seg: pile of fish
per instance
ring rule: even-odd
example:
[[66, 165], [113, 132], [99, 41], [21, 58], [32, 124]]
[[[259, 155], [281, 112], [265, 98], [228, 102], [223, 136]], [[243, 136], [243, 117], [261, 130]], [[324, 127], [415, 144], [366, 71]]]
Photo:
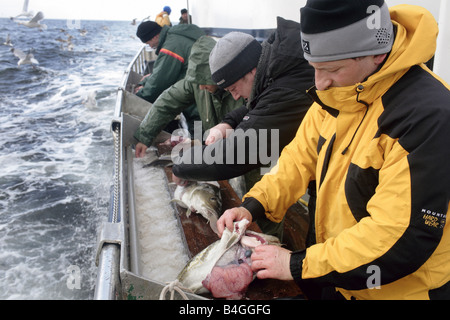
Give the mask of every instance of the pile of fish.
[[208, 291], [216, 298], [237, 299], [241, 299], [245, 293], [250, 283], [254, 280], [255, 276], [251, 268], [251, 257], [252, 251], [256, 246], [268, 244], [275, 245], [281, 245], [278, 238], [271, 236], [246, 230], [249, 223], [246, 219], [234, 223], [234, 229], [232, 232], [227, 229], [225, 229], [221, 239], [213, 243], [191, 259], [177, 277], [177, 280], [186, 288], [197, 294], [207, 293]]
[[195, 213], [200, 214], [209, 222], [210, 226], [215, 233], [218, 234], [217, 223], [218, 218], [221, 212], [222, 202], [219, 183], [215, 181], [211, 182], [197, 182], [191, 181], [185, 186], [177, 186], [174, 192], [174, 198], [172, 201], [176, 203], [182, 207], [187, 209], [186, 214], [188, 218], [191, 213]]

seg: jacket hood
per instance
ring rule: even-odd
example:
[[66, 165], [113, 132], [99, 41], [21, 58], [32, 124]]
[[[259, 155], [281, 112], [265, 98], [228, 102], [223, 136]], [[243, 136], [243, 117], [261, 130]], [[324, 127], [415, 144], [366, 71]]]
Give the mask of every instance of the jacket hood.
[[262, 43], [262, 53], [257, 68], [252, 94], [251, 101], [261, 93], [273, 80], [292, 72], [297, 73], [299, 68], [304, 70], [307, 74], [312, 68], [304, 58], [304, 54], [301, 46], [300, 31], [300, 24], [297, 22], [277, 17], [277, 29], [271, 34], [267, 40]]
[[429, 11], [420, 6], [408, 5], [398, 5], [390, 8], [391, 19], [393, 23], [395, 31], [395, 40], [391, 51], [381, 68], [361, 83], [346, 87], [334, 87], [324, 91], [317, 91], [317, 95], [322, 103], [329, 106], [340, 106], [341, 110], [350, 111], [348, 112], [357, 111], [353, 108], [366, 108], [363, 104], [350, 103], [359, 100], [364, 101], [369, 104], [382, 95], [391, 86], [403, 76], [412, 66], [423, 64], [432, 58], [436, 49], [436, 43], [438, 32], [437, 22]]
[[208, 36], [202, 36], [193, 44], [190, 55], [185, 80], [196, 83], [202, 85], [215, 85], [211, 77], [211, 73], [209, 63], [209, 56], [216, 43], [214, 39]]
[[168, 33], [170, 34], [174, 34], [182, 36], [191, 39], [195, 41], [200, 37], [204, 35], [205, 35], [204, 31], [197, 26], [198, 25], [190, 24], [184, 24], [180, 25], [177, 25], [169, 28]]
[[196, 25], [192, 24], [181, 24], [183, 25], [178, 25], [171, 27], [164, 25], [160, 33], [159, 43], [155, 54], [159, 54], [159, 52], [163, 46], [166, 39], [168, 35], [176, 35], [184, 37], [193, 41], [195, 41], [200, 37], [205, 35], [204, 31]]
[[263, 49], [267, 56], [260, 59], [267, 58], [268, 60], [268, 65], [267, 74], [274, 78], [279, 76], [300, 63], [306, 63], [303, 57], [304, 54], [301, 46], [300, 37], [300, 23], [289, 20], [286, 20], [280, 17], [277, 17], [277, 29], [267, 41], [268, 42], [263, 43]]
[[436, 42], [438, 34], [438, 26], [436, 21], [430, 12], [424, 8], [419, 6], [409, 5], [404, 4], [390, 8], [391, 19], [396, 29], [396, 34], [394, 43], [390, 54], [386, 62], [380, 70], [372, 76], [375, 79], [380, 79], [386, 77], [403, 70], [408, 69], [412, 66], [428, 62], [434, 56], [436, 49]]

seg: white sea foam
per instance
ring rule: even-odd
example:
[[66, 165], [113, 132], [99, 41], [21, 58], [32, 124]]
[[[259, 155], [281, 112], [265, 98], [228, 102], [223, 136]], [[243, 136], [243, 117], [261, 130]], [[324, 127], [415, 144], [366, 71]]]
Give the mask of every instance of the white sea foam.
[[[11, 35], [11, 39], [25, 51], [31, 48], [40, 64], [34, 69], [29, 66], [18, 68], [16, 59], [5, 46], [0, 47], [0, 77], [5, 80], [0, 85], [0, 227], [0, 299], [89, 299], [93, 297], [97, 268], [95, 264], [97, 229], [100, 224], [108, 216], [112, 175], [113, 149], [110, 126], [113, 115], [117, 90], [124, 69], [141, 46], [139, 41], [128, 40], [128, 33], [135, 33], [135, 28], [128, 28], [129, 23], [108, 22], [115, 40], [107, 45], [101, 28], [102, 22], [82, 22], [82, 27], [90, 30], [90, 36], [75, 39], [76, 45], [73, 52], [61, 51], [54, 39], [60, 35], [66, 21], [48, 20], [49, 28], [44, 32], [30, 32], [24, 28], [16, 28], [16, 24], [8, 19], [0, 19], [0, 30]], [[67, 268], [74, 265], [81, 269], [81, 288], [72, 290], [67, 285]], [[97, 109], [88, 109], [82, 103], [87, 91], [97, 90]]]

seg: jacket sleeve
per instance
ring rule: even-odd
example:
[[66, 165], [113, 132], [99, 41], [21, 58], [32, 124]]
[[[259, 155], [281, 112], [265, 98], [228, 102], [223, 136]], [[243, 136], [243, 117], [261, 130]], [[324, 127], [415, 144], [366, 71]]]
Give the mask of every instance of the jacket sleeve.
[[252, 214], [255, 219], [265, 215], [269, 219], [277, 223], [282, 220], [288, 208], [300, 198], [307, 190], [309, 182], [316, 179], [317, 147], [320, 137], [319, 132], [325, 113], [318, 105], [314, 104], [309, 110], [299, 128], [295, 137], [283, 150], [276, 166], [257, 183], [254, 186], [244, 197], [242, 206], [246, 207]]
[[[403, 285], [407, 285], [407, 279], [412, 273], [416, 277], [429, 277], [427, 268], [433, 263], [427, 261], [444, 243], [443, 233], [449, 208], [449, 161], [450, 153], [448, 148], [443, 148], [444, 142], [450, 134], [448, 124], [442, 125], [435, 122], [433, 127], [426, 120], [434, 117], [423, 112], [423, 124], [417, 123], [413, 131], [406, 132], [404, 138], [388, 140], [384, 144], [384, 161], [378, 173], [376, 191], [368, 201], [366, 206], [368, 215], [360, 219], [356, 224], [318, 244], [312, 246], [307, 250], [305, 258], [300, 263], [302, 279], [314, 279], [316, 284], [331, 285], [349, 290], [367, 289], [370, 271], [377, 268], [380, 277], [379, 284], [384, 285], [404, 280]], [[411, 139], [412, 135], [426, 132], [426, 139]]]
[[161, 94], [152, 106], [136, 131], [134, 137], [139, 141], [150, 147], [156, 137], [166, 126], [171, 121], [180, 113], [185, 109], [191, 106], [195, 101], [194, 92], [192, 86], [193, 84], [183, 79], [179, 81]]
[[172, 85], [179, 80], [181, 74], [184, 66], [182, 62], [175, 58], [163, 52], [160, 52], [154, 66], [153, 73], [145, 79], [143, 83], [144, 87], [137, 92], [138, 96], [152, 103], [154, 103], [161, 93]]
[[[256, 106], [245, 114], [242, 120], [235, 128], [234, 133], [228, 137], [208, 146], [199, 147], [184, 151], [180, 161], [173, 167], [173, 171], [176, 176], [189, 180], [225, 180], [242, 175], [254, 169], [264, 167], [262, 173], [267, 172], [278, 160], [280, 150], [292, 140], [306, 112], [311, 104], [311, 100], [305, 94], [291, 89], [276, 87], [266, 91], [260, 98]], [[237, 113], [242, 112], [241, 107]]]
[[[344, 231], [328, 239], [324, 242], [311, 246], [303, 257], [299, 256], [295, 258], [296, 262], [291, 261], [291, 273], [296, 276], [297, 283], [301, 286], [308, 282], [321, 286], [333, 286], [349, 290], [360, 290], [369, 288], [371, 272], [378, 270], [379, 280], [378, 285], [390, 284], [395, 281], [403, 279], [415, 272], [424, 265], [442, 241], [443, 227], [442, 218], [436, 219], [437, 223], [433, 225], [435, 217], [427, 207], [442, 208], [443, 213], [448, 211], [448, 200], [439, 199], [438, 193], [431, 193], [422, 188], [424, 196], [429, 195], [429, 199], [425, 200], [411, 188], [410, 173], [407, 157], [398, 154], [386, 159], [389, 164], [380, 171], [380, 183], [377, 187], [377, 192], [369, 201], [367, 208], [370, 215]], [[421, 170], [423, 174], [431, 174], [431, 170]], [[421, 208], [416, 208], [417, 204], [422, 204]]]
[[248, 112], [249, 111], [245, 105], [241, 106], [241, 107], [231, 111], [227, 114], [226, 114], [222, 120], [222, 122], [229, 124], [233, 129], [237, 127], [242, 121], [244, 117]]

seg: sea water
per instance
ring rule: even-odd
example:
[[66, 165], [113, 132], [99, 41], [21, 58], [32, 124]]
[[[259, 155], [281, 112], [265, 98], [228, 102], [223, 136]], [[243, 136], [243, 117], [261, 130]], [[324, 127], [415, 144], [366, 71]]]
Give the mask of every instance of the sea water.
[[[42, 31], [21, 26], [9, 19], [0, 19], [0, 299], [93, 299], [97, 268], [95, 262], [97, 228], [108, 216], [113, 169], [113, 141], [110, 126], [114, 111], [116, 95], [124, 70], [142, 44], [134, 36], [137, 28], [129, 22], [97, 21], [86, 21], [44, 20], [48, 28]], [[17, 67], [18, 60], [4, 43], [8, 33], [14, 47], [26, 52], [31, 51], [39, 62], [37, 66], [24, 65]], [[79, 270], [78, 286], [71, 285], [72, 270]], [[95, 98], [96, 103], [86, 103], [88, 95]], [[60, 40], [67, 40], [70, 34], [73, 47]]]

